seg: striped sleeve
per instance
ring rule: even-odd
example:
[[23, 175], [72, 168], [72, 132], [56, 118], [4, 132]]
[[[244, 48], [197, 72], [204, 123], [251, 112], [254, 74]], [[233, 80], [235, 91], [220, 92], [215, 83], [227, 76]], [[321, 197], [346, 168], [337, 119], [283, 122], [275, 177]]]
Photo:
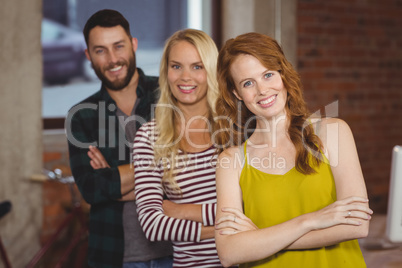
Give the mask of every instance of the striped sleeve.
[[203, 225], [206, 226], [214, 226], [215, 222], [216, 208], [216, 203], [207, 203], [202, 205], [202, 213]]
[[135, 175], [135, 190], [137, 209], [139, 220], [146, 237], [151, 241], [164, 241], [168, 240], [175, 241], [188, 241], [199, 242], [201, 233], [201, 223], [185, 220], [177, 219], [166, 216], [163, 212], [162, 201], [163, 203], [163, 194], [162, 181], [163, 171], [161, 167], [155, 163], [153, 146], [155, 139], [154, 128], [155, 122], [151, 121], [140, 128], [137, 132], [134, 142], [133, 154], [132, 159], [134, 165]]

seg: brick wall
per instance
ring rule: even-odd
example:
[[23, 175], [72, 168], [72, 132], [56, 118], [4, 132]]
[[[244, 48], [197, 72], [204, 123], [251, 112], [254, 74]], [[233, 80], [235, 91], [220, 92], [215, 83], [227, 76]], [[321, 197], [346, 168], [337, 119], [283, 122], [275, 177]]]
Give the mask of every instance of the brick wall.
[[360, 159], [368, 190], [370, 201], [370, 206], [378, 213], [385, 213], [387, 207], [391, 154], [392, 147], [397, 144], [402, 144], [402, 8], [402, 0], [339, 0], [335, 1], [319, 0], [298, 0], [298, 68], [305, 90], [305, 96], [311, 110], [315, 111], [334, 101], [339, 100], [339, 117], [349, 124], [354, 134]]

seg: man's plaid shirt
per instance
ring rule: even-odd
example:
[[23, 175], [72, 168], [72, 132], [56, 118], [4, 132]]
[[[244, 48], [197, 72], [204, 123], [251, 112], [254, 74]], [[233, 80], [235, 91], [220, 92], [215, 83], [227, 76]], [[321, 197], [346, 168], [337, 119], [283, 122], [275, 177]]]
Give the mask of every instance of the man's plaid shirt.
[[[117, 166], [130, 163], [130, 155], [131, 149], [126, 142], [125, 133], [116, 116], [116, 104], [102, 84], [102, 89], [70, 109], [65, 124], [68, 142], [70, 163], [73, 176], [82, 196], [90, 205], [88, 261], [91, 267], [122, 267], [124, 248], [124, 238], [122, 216], [124, 202], [114, 201], [121, 198], [120, 176]], [[151, 104], [156, 103], [156, 90], [158, 86], [158, 78], [144, 75], [141, 69], [138, 69], [139, 75], [139, 83], [137, 89], [137, 95], [140, 100], [135, 112], [142, 120], [138, 121], [137, 126], [151, 119]], [[94, 170], [90, 164], [90, 160], [87, 154], [89, 144], [98, 147], [111, 168]]]

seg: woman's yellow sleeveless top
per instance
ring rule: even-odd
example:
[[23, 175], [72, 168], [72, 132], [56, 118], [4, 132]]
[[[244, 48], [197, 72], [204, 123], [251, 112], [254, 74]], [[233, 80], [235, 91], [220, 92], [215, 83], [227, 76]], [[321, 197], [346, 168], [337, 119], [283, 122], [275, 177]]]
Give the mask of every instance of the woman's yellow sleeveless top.
[[[283, 175], [276, 175], [263, 172], [252, 166], [252, 159], [247, 159], [246, 147], [247, 141], [244, 146], [245, 161], [240, 177], [240, 185], [242, 189], [244, 212], [259, 228], [263, 228], [279, 224], [301, 215], [318, 210], [336, 201], [336, 189], [332, 172], [327, 160], [323, 162], [316, 169], [317, 173], [310, 175], [304, 175], [293, 168]], [[355, 268], [366, 267], [366, 265], [357, 240], [351, 240], [334, 245], [315, 249], [299, 250], [283, 250], [263, 260], [251, 263], [241, 264], [240, 267], [260, 267], [293, 268], [301, 267], [306, 268]], [[260, 165], [280, 165], [280, 158], [270, 154]]]

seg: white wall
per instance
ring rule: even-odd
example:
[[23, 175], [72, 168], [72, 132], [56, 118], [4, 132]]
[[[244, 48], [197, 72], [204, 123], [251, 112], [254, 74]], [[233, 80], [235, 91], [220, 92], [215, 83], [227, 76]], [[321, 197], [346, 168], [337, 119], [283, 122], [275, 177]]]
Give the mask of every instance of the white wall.
[[0, 234], [7, 251], [13, 267], [24, 267], [39, 247], [39, 238], [42, 216], [42, 206], [41, 185], [29, 182], [28, 178], [35, 173], [40, 172], [42, 164], [42, 132], [41, 109], [42, 70], [41, 63], [40, 29], [41, 25], [42, 4], [41, 0], [0, 0], [0, 87], [1, 94], [0, 103], [0, 201], [10, 200], [13, 206], [11, 212], [0, 220]]
[[223, 12], [222, 17], [223, 22], [222, 29], [222, 38], [223, 43], [228, 39], [247, 32], [257, 32], [266, 34], [276, 39], [282, 46], [287, 59], [296, 67], [297, 53], [297, 39], [296, 18], [297, 0], [288, 0], [284, 1], [280, 0], [223, 0], [222, 5]]

